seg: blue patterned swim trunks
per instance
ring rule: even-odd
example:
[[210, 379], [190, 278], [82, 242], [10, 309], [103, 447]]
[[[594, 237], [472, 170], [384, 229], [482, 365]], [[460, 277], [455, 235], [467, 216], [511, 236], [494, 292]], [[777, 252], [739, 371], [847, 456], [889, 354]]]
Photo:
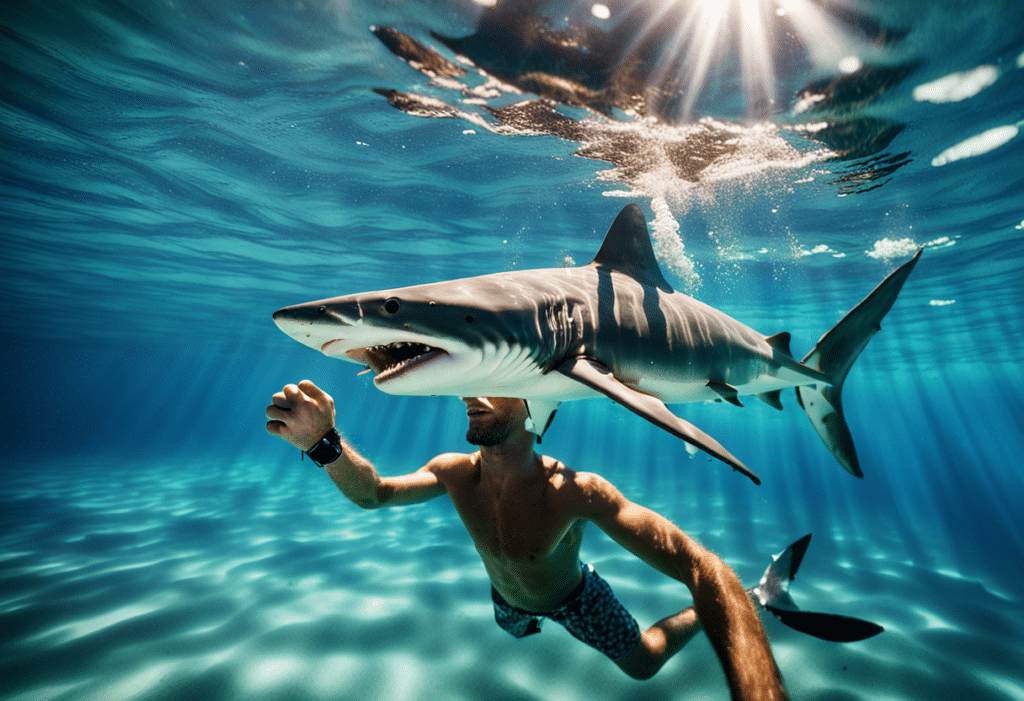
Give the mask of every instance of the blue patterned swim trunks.
[[574, 593], [570, 595], [566, 602], [553, 611], [544, 613], [529, 612], [512, 606], [492, 587], [492, 597], [497, 625], [518, 639], [541, 631], [542, 618], [554, 620], [568, 630], [573, 636], [604, 654], [614, 661], [620, 660], [632, 651], [642, 638], [638, 623], [615, 596], [609, 584], [599, 576], [591, 565], [583, 565], [583, 581]]

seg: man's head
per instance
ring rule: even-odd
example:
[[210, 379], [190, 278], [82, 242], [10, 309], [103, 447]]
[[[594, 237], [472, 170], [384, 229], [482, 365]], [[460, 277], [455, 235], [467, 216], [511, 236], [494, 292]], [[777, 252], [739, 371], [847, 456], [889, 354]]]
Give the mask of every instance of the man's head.
[[462, 401], [466, 404], [469, 423], [466, 439], [471, 444], [483, 447], [500, 446], [518, 433], [528, 434], [525, 423], [530, 416], [524, 400], [515, 398], [473, 397], [463, 397]]

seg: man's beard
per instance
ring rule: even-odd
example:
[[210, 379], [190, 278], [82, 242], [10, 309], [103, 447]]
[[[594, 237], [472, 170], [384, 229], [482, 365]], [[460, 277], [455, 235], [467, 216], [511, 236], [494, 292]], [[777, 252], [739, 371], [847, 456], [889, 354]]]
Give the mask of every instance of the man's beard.
[[511, 421], [506, 421], [488, 426], [473, 426], [471, 422], [466, 434], [466, 441], [473, 445], [484, 447], [493, 447], [499, 445], [505, 441], [512, 432], [513, 429]]

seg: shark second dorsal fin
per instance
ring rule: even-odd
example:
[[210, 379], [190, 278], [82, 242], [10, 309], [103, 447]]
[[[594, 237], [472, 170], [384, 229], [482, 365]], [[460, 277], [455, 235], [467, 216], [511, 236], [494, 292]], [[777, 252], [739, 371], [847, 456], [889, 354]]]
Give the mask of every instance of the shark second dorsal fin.
[[672, 288], [663, 276], [654, 254], [650, 236], [643, 213], [636, 204], [630, 204], [623, 208], [611, 226], [597, 255], [591, 264], [610, 268], [670, 293]]
[[765, 341], [774, 349], [784, 353], [789, 356], [792, 356], [790, 349], [791, 334], [788, 332], [781, 332], [765, 338]]

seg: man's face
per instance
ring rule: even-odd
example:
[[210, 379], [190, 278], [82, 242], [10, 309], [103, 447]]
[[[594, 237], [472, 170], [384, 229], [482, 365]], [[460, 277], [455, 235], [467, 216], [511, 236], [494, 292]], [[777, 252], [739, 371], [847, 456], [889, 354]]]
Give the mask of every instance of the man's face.
[[466, 404], [469, 424], [465, 440], [473, 445], [491, 447], [500, 445], [518, 428], [524, 426], [527, 415], [525, 404], [522, 399], [506, 398], [478, 397], [474, 398], [464, 397], [462, 401]]

